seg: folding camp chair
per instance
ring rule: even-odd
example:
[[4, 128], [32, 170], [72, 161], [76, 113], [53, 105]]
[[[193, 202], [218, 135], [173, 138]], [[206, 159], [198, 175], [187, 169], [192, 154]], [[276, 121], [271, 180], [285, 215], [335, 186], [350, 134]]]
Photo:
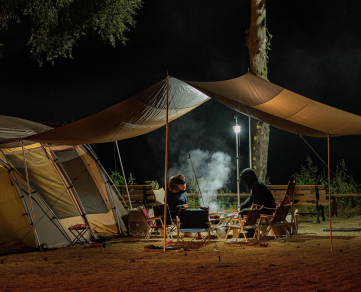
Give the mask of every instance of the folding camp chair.
[[[227, 232], [224, 241], [226, 242], [228, 235], [229, 231], [233, 228], [240, 228], [243, 234], [245, 241], [248, 242], [248, 239], [246, 235], [245, 230], [249, 230], [252, 229], [255, 231], [253, 237], [254, 239], [258, 232], [258, 228], [257, 227], [259, 223], [260, 217], [260, 213], [261, 209], [256, 209], [258, 208], [251, 207], [251, 209], [248, 213], [247, 215], [243, 216], [243, 218], [235, 217], [237, 218], [232, 218]], [[237, 225], [232, 225], [235, 224], [238, 223], [238, 227]]]
[[222, 230], [223, 235], [225, 231], [224, 223], [221, 220], [221, 214], [219, 213], [212, 213], [214, 214], [210, 214], [210, 220], [209, 218], [210, 226], [210, 231], [211, 235], [213, 235], [223, 240], [225, 238], [223, 238], [219, 235], [217, 231], [220, 230]]
[[72, 226], [71, 226], [68, 228], [75, 238], [74, 239], [70, 244], [72, 246], [74, 246], [76, 244], [81, 244], [85, 246], [83, 247], [86, 247], [85, 243], [89, 244], [90, 247], [91, 245], [91, 243], [84, 237], [85, 233], [89, 230], [89, 226], [86, 224], [77, 224]]
[[[149, 240], [151, 234], [153, 230], [165, 229], [164, 228], [164, 224], [162, 219], [163, 215], [158, 216], [154, 217], [150, 217], [148, 213], [148, 212], [144, 206], [139, 206], [139, 207], [143, 213], [144, 216], [147, 221], [148, 227], [145, 238], [146, 241]], [[174, 239], [168, 229], [172, 225], [166, 225], [165, 231], [166, 229], [166, 235], [169, 241]], [[158, 219], [161, 224], [162, 225], [157, 224], [156, 220], [157, 222]]]
[[179, 217], [177, 217], [178, 228], [177, 229], [177, 243], [179, 242], [180, 236], [180, 232], [194, 232], [197, 234], [190, 240], [192, 241], [196, 236], [202, 232], [207, 232], [206, 236], [202, 238], [202, 242], [208, 239], [210, 242], [210, 236], [209, 217], [207, 208], [200, 209], [181, 209], [179, 213]]
[[268, 234], [270, 230], [271, 230], [276, 240], [277, 238], [273, 228], [275, 225], [280, 226], [285, 230], [286, 234], [286, 238], [289, 233], [289, 232], [287, 228], [286, 227], [287, 224], [290, 224], [286, 221], [286, 217], [291, 207], [291, 203], [287, 205], [281, 205], [274, 210], [276, 211], [272, 214], [274, 215], [261, 214], [260, 216], [261, 218], [260, 223], [258, 229], [258, 237], [259, 235], [259, 229], [261, 225], [267, 225], [267, 234]]

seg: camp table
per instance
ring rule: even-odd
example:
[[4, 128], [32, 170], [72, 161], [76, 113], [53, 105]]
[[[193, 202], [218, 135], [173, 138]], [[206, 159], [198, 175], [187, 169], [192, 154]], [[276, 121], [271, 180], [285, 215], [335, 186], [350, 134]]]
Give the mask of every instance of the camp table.
[[91, 245], [91, 244], [84, 236], [85, 233], [89, 230], [89, 226], [86, 224], [79, 224], [71, 226], [67, 229], [73, 234], [75, 238], [74, 239], [70, 244], [72, 246], [74, 246], [76, 244], [81, 244], [85, 246], [83, 247], [86, 247], [85, 243], [89, 244], [90, 247]]

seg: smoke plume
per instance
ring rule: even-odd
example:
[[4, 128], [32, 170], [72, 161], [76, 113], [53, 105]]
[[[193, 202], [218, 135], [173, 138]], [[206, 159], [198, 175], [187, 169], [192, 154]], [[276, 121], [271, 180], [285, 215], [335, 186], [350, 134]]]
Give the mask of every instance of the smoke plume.
[[196, 150], [191, 150], [190, 152], [191, 162], [186, 152], [182, 152], [178, 159], [178, 163], [168, 170], [170, 176], [178, 174], [182, 174], [186, 176], [187, 182], [187, 188], [189, 192], [191, 179], [197, 177], [203, 200], [199, 199], [202, 206], [209, 207], [211, 212], [216, 211], [219, 207], [216, 202], [217, 190], [225, 186], [229, 179], [231, 168], [231, 157], [227, 154], [219, 151], [212, 153], [198, 149]]

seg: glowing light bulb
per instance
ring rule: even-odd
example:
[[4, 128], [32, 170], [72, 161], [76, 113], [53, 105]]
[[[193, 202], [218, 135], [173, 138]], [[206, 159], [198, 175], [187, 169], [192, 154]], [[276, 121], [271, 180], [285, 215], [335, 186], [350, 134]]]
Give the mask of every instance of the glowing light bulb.
[[237, 124], [237, 125], [233, 127], [235, 133], [239, 133], [241, 131], [241, 127]]

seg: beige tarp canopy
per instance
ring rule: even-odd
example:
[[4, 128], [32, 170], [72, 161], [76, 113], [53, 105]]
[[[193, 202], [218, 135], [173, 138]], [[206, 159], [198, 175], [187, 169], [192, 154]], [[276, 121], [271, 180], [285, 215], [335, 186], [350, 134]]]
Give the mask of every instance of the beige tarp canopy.
[[[320, 137], [350, 135], [361, 135], [361, 117], [326, 105], [302, 96], [248, 73], [240, 77], [230, 80], [215, 82], [196, 82], [184, 81], [174, 78], [169, 78], [169, 121], [173, 120], [192, 110], [211, 98], [216, 100], [237, 111], [268, 123], [273, 126], [286, 131], [307, 136]], [[69, 144], [102, 143], [125, 139], [145, 134], [159, 128], [165, 124], [165, 114], [166, 84], [164, 80], [134, 96], [114, 106], [96, 114], [70, 124], [30, 137], [34, 141], [61, 144]]]

